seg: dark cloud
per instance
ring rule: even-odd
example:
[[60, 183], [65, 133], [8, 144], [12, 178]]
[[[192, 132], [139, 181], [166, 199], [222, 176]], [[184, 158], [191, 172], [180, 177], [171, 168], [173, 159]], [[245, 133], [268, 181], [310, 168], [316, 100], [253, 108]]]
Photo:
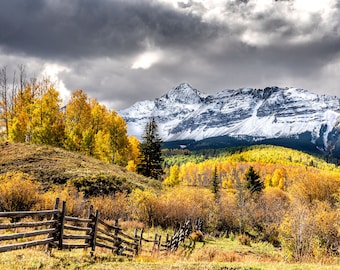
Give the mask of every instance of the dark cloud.
[[36, 0], [32, 1], [20, 0], [3, 0], [0, 5], [0, 45], [7, 51], [12, 52], [16, 51], [41, 57], [61, 58], [96, 57], [106, 55], [112, 56], [128, 54], [132, 52], [138, 52], [144, 48], [146, 40], [164, 46], [173, 44], [180, 45], [188, 45], [198, 40], [202, 41], [216, 33], [215, 27], [202, 22], [200, 17], [191, 14], [187, 15], [177, 12], [173, 9], [164, 6], [153, 1], [116, 1], [104, 0], [100, 1], [82, 0], [63, 1], [59, 0]]
[[[300, 87], [319, 92], [339, 95], [340, 51], [340, 4], [334, 0], [325, 0], [330, 6], [325, 5], [321, 10], [309, 11], [295, 5], [296, 1], [280, 1], [264, 2], [262, 7], [257, 0], [219, 1], [127, 0], [1, 0], [0, 5], [0, 62], [6, 65], [26, 64], [28, 69], [35, 75], [48, 64], [56, 64], [63, 67], [57, 76], [71, 92], [80, 87], [91, 96], [117, 109], [126, 107], [139, 100], [152, 99], [161, 95], [181, 82], [187, 82], [203, 92], [215, 93], [226, 88], [253, 87], [262, 87], [274, 85]], [[150, 66], [132, 69], [137, 58], [145, 52], [155, 52], [158, 58]]]

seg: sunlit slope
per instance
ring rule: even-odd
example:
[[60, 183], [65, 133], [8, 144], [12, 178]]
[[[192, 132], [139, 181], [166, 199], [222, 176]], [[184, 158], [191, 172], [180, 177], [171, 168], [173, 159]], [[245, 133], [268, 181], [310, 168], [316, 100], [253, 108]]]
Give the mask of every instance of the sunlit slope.
[[144, 188], [147, 187], [159, 187], [161, 182], [146, 178], [140, 175], [127, 171], [124, 167], [108, 164], [99, 160], [73, 152], [62, 149], [44, 145], [36, 145], [17, 143], [9, 143], [5, 144], [0, 144], [0, 174], [8, 172], [19, 171], [32, 175], [35, 179], [40, 181], [47, 187], [52, 184], [61, 184], [72, 183], [80, 186], [83, 182], [87, 185], [102, 185], [103, 187], [111, 185], [114, 191], [129, 191], [136, 187]]
[[340, 172], [340, 168], [334, 164], [328, 163], [322, 159], [312, 155], [303, 152], [288, 148], [277, 146], [256, 146], [248, 148], [248, 150], [236, 153], [219, 158], [221, 160], [239, 162], [254, 162], [266, 164], [278, 164], [285, 165], [304, 166], [313, 167], [321, 170], [336, 171]]
[[[330, 164], [314, 156], [298, 151], [287, 148], [274, 146], [257, 146], [231, 153], [229, 152], [222, 153], [217, 157], [207, 157], [207, 152], [200, 155], [181, 155], [169, 157], [166, 161], [170, 166], [178, 166], [178, 171], [170, 167], [168, 179], [177, 179], [178, 182], [184, 185], [195, 186], [211, 186], [211, 180], [215, 172], [217, 173], [219, 182], [223, 188], [230, 189], [234, 189], [238, 184], [244, 180], [245, 173], [251, 166], [257, 172], [264, 183], [266, 187], [278, 187], [286, 191], [293, 183], [302, 182], [306, 184], [315, 185], [315, 191], [318, 192], [318, 185], [323, 182], [328, 182], [340, 188], [340, 167], [333, 164]], [[172, 174], [176, 172], [178, 176]]]

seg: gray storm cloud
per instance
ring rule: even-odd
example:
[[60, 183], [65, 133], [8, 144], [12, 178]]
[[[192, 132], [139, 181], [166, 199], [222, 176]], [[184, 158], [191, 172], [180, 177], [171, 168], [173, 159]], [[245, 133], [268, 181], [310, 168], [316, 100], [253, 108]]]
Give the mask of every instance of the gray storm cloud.
[[10, 66], [25, 64], [29, 73], [37, 74], [50, 65], [59, 66], [54, 73], [70, 91], [81, 88], [90, 95], [116, 109], [124, 108], [139, 100], [152, 99], [161, 95], [171, 88], [182, 82], [188, 82], [201, 91], [214, 93], [225, 88], [254, 87], [262, 87], [274, 85], [299, 87], [324, 94], [339, 95], [340, 49], [339, 3], [334, 0], [325, 0], [321, 5], [310, 1], [296, 0], [287, 1], [253, 0], [204, 1], [196, 0], [185, 1], [161, 0], [120, 0], [70, 0], [3, 0], [0, 4], [0, 64]]
[[199, 41], [203, 42], [212, 37], [217, 31], [216, 26], [202, 22], [200, 17], [177, 12], [173, 9], [152, 1], [89, 1], [75, 0], [71, 1], [51, 0], [36, 0], [32, 1], [14, 0], [3, 0], [0, 5], [0, 45], [7, 52], [18, 52], [39, 57], [68, 59], [106, 56], [127, 55], [143, 50], [145, 45], [145, 40], [149, 40], [159, 46], [188, 46], [192, 43]]

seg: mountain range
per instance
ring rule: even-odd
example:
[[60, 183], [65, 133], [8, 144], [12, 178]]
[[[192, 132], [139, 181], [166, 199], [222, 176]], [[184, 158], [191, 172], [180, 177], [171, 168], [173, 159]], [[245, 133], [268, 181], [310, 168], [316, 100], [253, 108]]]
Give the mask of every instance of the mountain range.
[[194, 149], [203, 148], [215, 148], [259, 144], [269, 144], [280, 145], [316, 153], [320, 153], [340, 158], [340, 98], [335, 96], [318, 95], [303, 89], [288, 87], [284, 88], [274, 87], [267, 87], [263, 89], [245, 88], [234, 90], [223, 90], [214, 95], [209, 95], [201, 92], [186, 83], [182, 83], [155, 100], [147, 100], [138, 102], [128, 108], [118, 112], [126, 121], [128, 128], [128, 134], [141, 138], [146, 124], [154, 117], [158, 125], [159, 134], [167, 147], [185, 147]]

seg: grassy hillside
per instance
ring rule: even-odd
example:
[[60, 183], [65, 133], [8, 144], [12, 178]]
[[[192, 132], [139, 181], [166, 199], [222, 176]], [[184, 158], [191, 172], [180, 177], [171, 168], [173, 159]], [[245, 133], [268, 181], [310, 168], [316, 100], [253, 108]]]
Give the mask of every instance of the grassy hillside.
[[147, 187], [159, 188], [162, 184], [159, 182], [128, 171], [123, 167], [108, 164], [96, 159], [76, 153], [45, 145], [37, 145], [18, 143], [2, 143], [0, 146], [0, 174], [8, 172], [18, 171], [29, 174], [35, 179], [39, 181], [47, 188], [53, 184], [59, 184], [72, 183], [76, 186], [81, 189], [81, 185], [92, 185], [96, 184], [98, 189], [103, 188], [109, 188], [113, 191], [129, 191], [136, 187], [143, 189]]

